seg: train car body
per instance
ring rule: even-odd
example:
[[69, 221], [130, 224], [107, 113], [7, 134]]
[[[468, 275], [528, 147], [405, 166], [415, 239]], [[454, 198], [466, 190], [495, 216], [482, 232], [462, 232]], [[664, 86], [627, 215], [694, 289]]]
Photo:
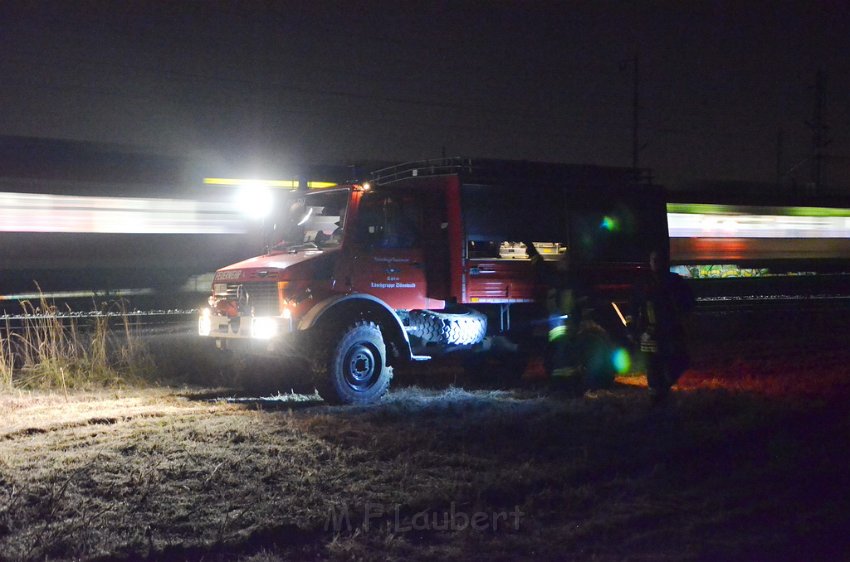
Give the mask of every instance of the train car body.
[[843, 271], [850, 263], [850, 208], [806, 206], [770, 206], [676, 203], [668, 203], [668, 221], [671, 238], [671, 256], [674, 264], [699, 266], [717, 264], [734, 264], [742, 268], [766, 268], [777, 272], [801, 270], [810, 271]]
[[195, 276], [210, 272], [256, 248], [257, 242], [251, 236], [251, 225], [233, 208], [232, 194], [222, 190], [203, 190], [188, 161], [106, 145], [0, 136], [0, 299], [9, 301], [40, 290], [47, 294], [61, 291], [116, 294], [129, 289], [136, 291], [178, 286]]

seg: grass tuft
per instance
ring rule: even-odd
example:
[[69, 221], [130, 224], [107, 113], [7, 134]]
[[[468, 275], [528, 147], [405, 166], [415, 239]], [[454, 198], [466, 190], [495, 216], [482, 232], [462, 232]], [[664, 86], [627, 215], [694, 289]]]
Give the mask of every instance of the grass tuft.
[[36, 389], [81, 389], [120, 386], [137, 383], [154, 371], [154, 363], [130, 318], [122, 302], [105, 303], [91, 321], [82, 325], [70, 309], [62, 311], [43, 296], [38, 302], [26, 301], [22, 303], [23, 319], [19, 325], [12, 326], [9, 319], [0, 331], [0, 388], [8, 391], [15, 388]]

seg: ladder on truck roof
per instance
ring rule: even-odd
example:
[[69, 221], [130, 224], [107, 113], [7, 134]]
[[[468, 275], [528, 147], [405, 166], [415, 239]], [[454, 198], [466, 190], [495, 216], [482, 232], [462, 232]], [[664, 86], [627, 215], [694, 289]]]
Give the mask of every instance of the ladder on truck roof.
[[535, 183], [561, 183], [595, 185], [652, 185], [651, 170], [642, 168], [637, 170], [631, 168], [539, 162], [516, 160], [476, 159], [454, 157], [405, 162], [371, 172], [371, 181], [377, 185], [386, 185], [411, 178], [459, 175], [466, 183], [510, 183], [522, 181], [531, 181]]

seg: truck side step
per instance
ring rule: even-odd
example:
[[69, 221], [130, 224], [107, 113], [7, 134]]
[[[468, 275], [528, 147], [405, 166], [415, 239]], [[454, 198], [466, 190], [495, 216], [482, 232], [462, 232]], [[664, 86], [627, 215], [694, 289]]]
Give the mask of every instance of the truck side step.
[[423, 355], [412, 355], [411, 358], [414, 361], [427, 361], [432, 359], [432, 357], [431, 356]]

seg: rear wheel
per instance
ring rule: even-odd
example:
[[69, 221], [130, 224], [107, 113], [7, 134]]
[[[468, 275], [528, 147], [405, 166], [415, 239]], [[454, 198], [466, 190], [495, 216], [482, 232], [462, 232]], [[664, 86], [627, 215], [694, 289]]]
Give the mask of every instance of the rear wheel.
[[460, 308], [451, 312], [439, 312], [428, 310], [410, 310], [410, 323], [416, 329], [416, 333], [423, 341], [431, 343], [455, 345], [469, 345], [480, 343], [485, 337], [487, 330], [487, 316], [475, 310], [467, 308]]
[[380, 330], [376, 324], [371, 322], [358, 322], [345, 328], [329, 331], [314, 353], [312, 361], [313, 371], [320, 395], [328, 402], [338, 404], [367, 404], [379, 400], [388, 389], [392, 376], [392, 367], [388, 366], [386, 360], [386, 348]]

